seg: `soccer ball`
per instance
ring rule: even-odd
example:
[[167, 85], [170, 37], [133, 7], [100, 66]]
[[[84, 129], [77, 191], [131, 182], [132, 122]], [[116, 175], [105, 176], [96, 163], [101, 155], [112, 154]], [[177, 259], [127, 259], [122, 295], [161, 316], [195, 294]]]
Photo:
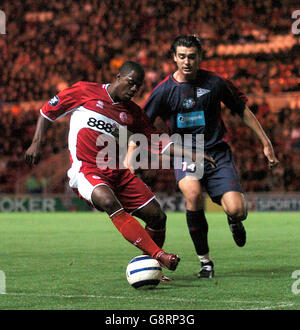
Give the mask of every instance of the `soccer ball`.
[[127, 267], [126, 272], [127, 281], [128, 281], [130, 285], [136, 289], [154, 289], [160, 282], [162, 275], [162, 270], [160, 265], [157, 260], [147, 255], [141, 255], [137, 256], [130, 261]]

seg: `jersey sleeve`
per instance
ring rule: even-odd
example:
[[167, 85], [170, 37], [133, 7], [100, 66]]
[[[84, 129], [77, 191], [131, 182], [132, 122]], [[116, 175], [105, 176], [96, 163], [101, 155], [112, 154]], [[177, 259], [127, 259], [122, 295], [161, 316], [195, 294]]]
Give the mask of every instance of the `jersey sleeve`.
[[152, 92], [143, 107], [144, 110], [152, 123], [153, 123], [158, 116], [162, 117], [162, 113], [164, 108], [163, 97], [163, 87], [162, 85], [158, 85]]
[[151, 122], [149, 118], [144, 110], [140, 109], [140, 115], [139, 115], [137, 120], [136, 121], [136, 132], [133, 133], [139, 133], [143, 134], [147, 137], [148, 143], [148, 151], [151, 153], [158, 154], [162, 154], [173, 143], [167, 133], [162, 132], [154, 127]]
[[230, 110], [232, 114], [237, 114], [242, 115], [244, 111], [248, 100], [247, 96], [230, 81], [230, 80], [225, 79], [223, 80], [222, 81], [222, 85], [221, 100]]
[[40, 110], [41, 115], [43, 115], [47, 120], [54, 121], [62, 117], [71, 112], [81, 105], [81, 87], [80, 83], [76, 83], [70, 87], [63, 90], [42, 106]]

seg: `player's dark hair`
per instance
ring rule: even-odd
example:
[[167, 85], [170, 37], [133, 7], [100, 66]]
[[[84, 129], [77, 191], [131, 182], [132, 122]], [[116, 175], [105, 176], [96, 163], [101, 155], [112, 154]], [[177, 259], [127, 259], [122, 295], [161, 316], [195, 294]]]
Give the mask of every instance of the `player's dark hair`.
[[123, 75], [130, 73], [131, 71], [135, 71], [142, 79], [144, 79], [145, 73], [144, 69], [143, 68], [139, 63], [132, 61], [125, 61], [120, 68], [119, 72], [122, 76]]
[[196, 47], [198, 50], [198, 52], [199, 56], [202, 52], [202, 45], [200, 39], [193, 35], [180, 35], [182, 36], [178, 36], [173, 42], [171, 46], [171, 52], [174, 54], [176, 54], [176, 50], [178, 46], [183, 46], [188, 48], [192, 47]]

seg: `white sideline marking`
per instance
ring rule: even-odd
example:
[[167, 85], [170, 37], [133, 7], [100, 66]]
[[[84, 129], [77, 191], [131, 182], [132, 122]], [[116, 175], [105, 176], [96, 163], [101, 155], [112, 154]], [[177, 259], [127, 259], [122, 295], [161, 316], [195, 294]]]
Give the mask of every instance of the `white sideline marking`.
[[[112, 296], [90, 295], [79, 295], [57, 294], [49, 294], [27, 293], [6, 293], [6, 296], [23, 296], [46, 297], [69, 298], [77, 299], [81, 298], [94, 299], [128, 299], [128, 296]], [[215, 302], [227, 304], [250, 304], [267, 305], [255, 308], [249, 308], [252, 309], [261, 309], [266, 310], [286, 307], [290, 307], [294, 306], [294, 303], [284, 302], [278, 302], [274, 304], [270, 301], [253, 301], [233, 300], [229, 300], [221, 301], [219, 300]], [[211, 299], [192, 299], [194, 298], [189, 299], [173, 297], [174, 298], [168, 298], [169, 301], [179, 301], [188, 303], [195, 302], [211, 302]], [[161, 301], [161, 297], [142, 297], [143, 300], [157, 300]]]
[[0, 270], [0, 294], [6, 294], [6, 279], [4, 271]]
[[294, 305], [293, 303], [287, 303], [281, 302], [283, 303], [279, 303], [275, 306], [267, 306], [260, 309], [267, 310], [273, 309], [275, 308], [279, 308], [290, 307]]

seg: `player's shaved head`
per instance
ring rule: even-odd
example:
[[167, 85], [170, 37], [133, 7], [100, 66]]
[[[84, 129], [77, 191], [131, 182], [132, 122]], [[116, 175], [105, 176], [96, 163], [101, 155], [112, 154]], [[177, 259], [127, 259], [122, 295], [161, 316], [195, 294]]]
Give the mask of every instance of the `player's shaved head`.
[[133, 71], [136, 72], [140, 79], [143, 80], [145, 76], [145, 73], [143, 68], [139, 63], [132, 61], [128, 61], [124, 62], [119, 71], [120, 75], [124, 76]]
[[133, 97], [134, 97], [139, 90], [143, 83], [144, 78], [145, 74], [143, 67], [138, 63], [133, 61], [126, 61], [121, 67], [115, 81], [109, 85], [108, 90], [112, 98], [115, 102], [119, 102], [128, 101]]
[[196, 47], [198, 51], [198, 54], [201, 55], [202, 51], [202, 45], [200, 39], [193, 35], [181, 35], [174, 40], [171, 46], [171, 52], [174, 54], [176, 54], [177, 47], [179, 46], [188, 47], [186, 48]]

